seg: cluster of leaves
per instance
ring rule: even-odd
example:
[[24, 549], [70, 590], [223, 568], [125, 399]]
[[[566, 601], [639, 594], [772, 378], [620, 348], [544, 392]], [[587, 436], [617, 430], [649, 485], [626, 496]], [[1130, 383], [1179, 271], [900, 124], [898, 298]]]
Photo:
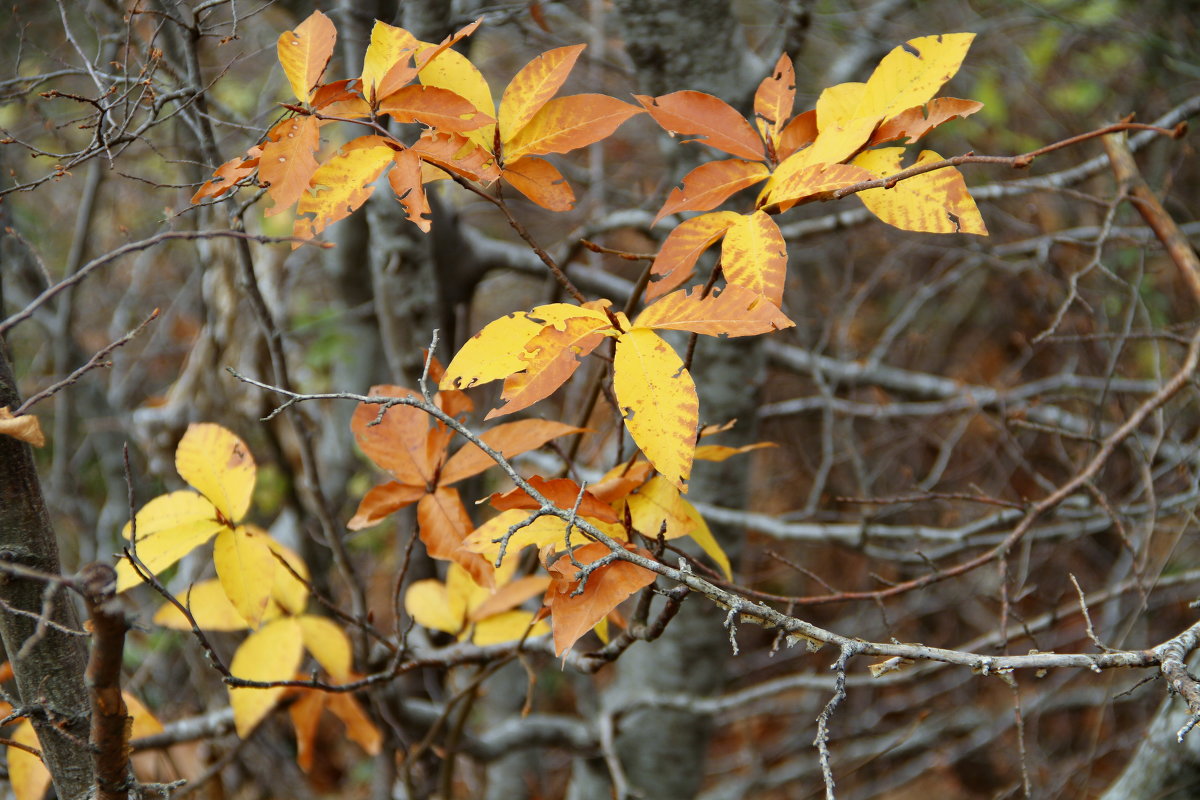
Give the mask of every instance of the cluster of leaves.
[[[419, 40], [403, 29], [376, 22], [359, 77], [323, 82], [337, 32], [320, 11], [278, 39], [279, 58], [298, 102], [246, 155], [223, 164], [192, 200], [217, 199], [255, 176], [274, 202], [267, 216], [296, 206], [295, 235], [308, 238], [360, 208], [384, 173], [409, 220], [426, 232], [431, 225], [424, 185], [447, 177], [480, 190], [502, 181], [549, 211], [571, 209], [574, 196], [558, 169], [541, 157], [597, 143], [643, 111], [664, 129], [733, 156], [700, 164], [672, 191], [654, 221], [698, 211], [670, 230], [650, 269], [644, 308], [631, 319], [606, 300], [549, 304], [493, 321], [467, 342], [445, 369], [431, 362], [437, 406], [452, 418], [473, 411], [466, 388], [502, 379], [502, 402], [486, 419], [522, 411], [555, 392], [606, 339], [612, 341], [611, 388], [637, 454], [591, 485], [537, 475], [527, 480], [535, 490], [634, 551], [637, 534], [650, 541], [690, 535], [729, 578], [731, 564], [685, 493], [695, 458], [721, 460], [741, 451], [703, 444], [699, 398], [686, 364], [662, 336], [664, 330], [711, 336], [755, 336], [794, 325], [782, 309], [787, 273], [787, 248], [775, 215], [871, 181], [858, 195], [879, 219], [908, 231], [987, 233], [958, 170], [932, 167], [888, 181], [902, 169], [905, 145], [946, 122], [978, 111], [979, 102], [933, 97], [960, 67], [974, 34], [950, 34], [915, 38], [885, 56], [867, 81], [826, 88], [813, 109], [794, 116], [794, 68], [785, 54], [757, 89], [751, 121], [714, 96], [692, 91], [637, 98], [638, 106], [596, 93], [555, 98], [585, 46], [548, 50], [520, 69], [497, 104], [482, 73], [451, 46], [478, 28], [478, 20], [437, 45]], [[452, 452], [453, 430], [416, 407], [386, 401], [418, 396], [405, 387], [386, 385], [371, 388], [379, 402], [360, 404], [351, 428], [364, 453], [393, 479], [368, 491], [348, 526], [357, 531], [401, 509], [415, 504], [420, 537], [431, 557], [449, 562], [446, 580], [417, 581], [406, 594], [407, 613], [426, 627], [480, 643], [507, 641], [541, 633], [550, 614], [556, 651], [561, 654], [593, 627], [602, 635], [623, 599], [654, 581], [652, 572], [612, 556], [519, 488], [488, 498], [497, 514], [476, 528], [455, 484], [492, 466], [492, 458], [471, 442]], [[215, 534], [219, 586], [194, 588], [233, 625], [259, 629], [240, 648], [233, 668], [263, 681], [296, 670], [304, 646], [335, 679], [349, 676], [349, 651], [324, 619], [306, 616], [286, 587], [301, 569], [275, 569], [294, 558], [258, 530], [236, 524], [247, 510], [254, 466], [245, 452], [208, 442], [201, 451], [185, 436], [179, 471], [201, 494], [175, 493], [152, 503], [138, 515], [138, 555], [156, 572]], [[524, 420], [494, 426], [480, 438], [507, 459], [582, 430], [559, 422]], [[318, 160], [322, 132], [335, 121], [369, 129]], [[527, 546], [537, 547], [548, 576], [517, 576], [517, 555]], [[685, 288], [701, 255], [721, 241], [720, 261], [704, 282]], [[752, 212], [712, 211], [739, 192], [762, 183]], [[262, 694], [241, 717], [256, 722], [278, 697]], [[381, 122], [420, 125], [411, 142], [401, 142]], [[927, 149], [914, 160], [917, 168], [942, 159]], [[536, 613], [521, 606], [541, 594], [544, 608]], [[270, 678], [262, 653], [277, 654]], [[133, 582], [126, 566], [122, 586]]]

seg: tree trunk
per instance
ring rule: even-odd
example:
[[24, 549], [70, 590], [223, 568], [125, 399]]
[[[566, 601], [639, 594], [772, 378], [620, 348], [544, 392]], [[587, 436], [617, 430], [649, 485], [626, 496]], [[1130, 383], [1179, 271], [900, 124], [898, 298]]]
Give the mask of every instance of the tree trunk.
[[[84, 682], [86, 644], [83, 635], [71, 635], [63, 630], [80, 631], [75, 610], [61, 585], [47, 600], [47, 585], [40, 581], [14, 577], [0, 577], [0, 638], [14, 670], [20, 703], [29, 710], [41, 745], [43, 759], [50, 772], [58, 797], [68, 800], [85, 797], [93, 784], [92, 762], [88, 747], [90, 705]], [[27, 444], [9, 436], [0, 436], [0, 560], [56, 575], [60, 573], [58, 549], [49, 520], [31, 450]], [[20, 402], [4, 344], [0, 342], [0, 407], [16, 408]]]

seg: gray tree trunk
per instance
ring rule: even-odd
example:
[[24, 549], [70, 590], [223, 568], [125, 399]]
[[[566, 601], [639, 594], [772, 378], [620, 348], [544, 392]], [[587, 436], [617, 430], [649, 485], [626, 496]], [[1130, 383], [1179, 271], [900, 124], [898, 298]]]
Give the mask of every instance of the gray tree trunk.
[[1176, 739], [1177, 732], [1188, 720], [1189, 714], [1185, 704], [1177, 698], [1168, 695], [1163, 701], [1145, 732], [1143, 740], [1120, 776], [1103, 795], [1101, 800], [1183, 800], [1200, 796], [1200, 737], [1194, 729], [1180, 744]]

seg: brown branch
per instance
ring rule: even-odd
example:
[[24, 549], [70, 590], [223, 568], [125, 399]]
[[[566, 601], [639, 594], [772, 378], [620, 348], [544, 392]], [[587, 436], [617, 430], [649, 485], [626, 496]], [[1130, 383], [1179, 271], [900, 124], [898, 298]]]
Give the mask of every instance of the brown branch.
[[134, 783], [130, 769], [130, 739], [132, 724], [121, 690], [121, 670], [124, 642], [128, 624], [119, 599], [115, 597], [116, 571], [107, 563], [91, 563], [81, 571], [83, 593], [93, 630], [92, 647], [86, 674], [92, 708], [91, 731], [92, 756], [95, 774], [97, 800], [127, 800], [130, 788]]

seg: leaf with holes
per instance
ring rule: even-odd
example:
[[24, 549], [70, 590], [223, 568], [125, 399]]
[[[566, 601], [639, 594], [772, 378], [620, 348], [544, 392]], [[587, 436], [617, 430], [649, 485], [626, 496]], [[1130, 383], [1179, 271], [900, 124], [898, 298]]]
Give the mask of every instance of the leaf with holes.
[[729, 211], [721, 211], [702, 215], [686, 220], [675, 227], [665, 239], [651, 266], [651, 281], [647, 286], [645, 298], [647, 302], [666, 294], [683, 283], [690, 277], [693, 267], [703, 252], [724, 236], [730, 227], [742, 219], [742, 215]]

